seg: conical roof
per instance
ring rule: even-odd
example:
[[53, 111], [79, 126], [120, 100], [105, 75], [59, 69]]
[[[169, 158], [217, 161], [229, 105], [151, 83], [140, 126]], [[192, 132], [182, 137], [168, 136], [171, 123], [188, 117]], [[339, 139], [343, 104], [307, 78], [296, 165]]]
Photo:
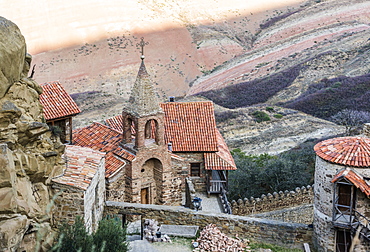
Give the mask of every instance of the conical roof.
[[340, 137], [338, 138], [330, 139], [320, 142], [313, 147], [317, 155], [323, 159], [330, 162], [348, 166], [361, 167], [370, 167], [370, 139], [362, 137]]
[[144, 62], [144, 58], [142, 55], [142, 61], [139, 69], [138, 74], [131, 93], [128, 104], [125, 106], [124, 110], [136, 116], [145, 116], [155, 114], [162, 111], [161, 107], [159, 106], [159, 102], [149, 75], [147, 72]]

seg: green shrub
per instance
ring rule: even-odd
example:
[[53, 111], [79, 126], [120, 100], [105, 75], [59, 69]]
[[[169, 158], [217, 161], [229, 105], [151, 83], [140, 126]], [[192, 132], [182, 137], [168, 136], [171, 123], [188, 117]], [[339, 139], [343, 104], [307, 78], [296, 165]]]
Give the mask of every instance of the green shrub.
[[272, 107], [266, 107], [266, 111], [271, 112], [275, 111], [274, 110], [274, 108]]
[[282, 118], [284, 116], [281, 114], [274, 114], [273, 116], [278, 119]]
[[93, 247], [93, 241], [91, 236], [87, 233], [85, 228], [83, 219], [79, 216], [77, 216], [73, 225], [70, 225], [67, 223], [62, 224], [59, 230], [59, 236], [58, 243], [53, 247], [51, 251], [63, 252], [92, 251]]
[[120, 219], [116, 218], [105, 218], [99, 222], [99, 227], [95, 234], [93, 234], [94, 243], [99, 251], [115, 252], [122, 251], [128, 251], [128, 244], [126, 241], [126, 230], [122, 226]]
[[255, 118], [258, 123], [264, 121], [269, 121], [271, 120], [267, 113], [266, 113], [262, 111], [256, 111], [251, 114], [255, 117]]
[[77, 216], [74, 224], [70, 225], [66, 223], [62, 224], [59, 230], [59, 236], [57, 244], [56, 243], [50, 251], [65, 252], [124, 252], [128, 251], [128, 244], [126, 241], [126, 230], [122, 227], [121, 222], [118, 218], [106, 218], [100, 221], [98, 229], [95, 234], [88, 234], [84, 225], [84, 222], [82, 218]]

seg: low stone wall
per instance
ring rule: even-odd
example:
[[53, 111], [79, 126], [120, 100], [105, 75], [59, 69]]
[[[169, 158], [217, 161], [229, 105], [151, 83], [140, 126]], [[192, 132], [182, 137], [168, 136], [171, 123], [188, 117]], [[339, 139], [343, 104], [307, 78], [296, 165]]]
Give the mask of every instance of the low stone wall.
[[243, 216], [260, 213], [274, 211], [287, 208], [299, 206], [307, 204], [313, 204], [313, 187], [309, 185], [306, 187], [296, 188], [295, 191], [275, 192], [272, 194], [263, 195], [259, 198], [254, 198], [252, 197], [249, 199], [246, 198], [231, 202], [232, 213], [236, 215], [243, 215]]
[[251, 217], [223, 214], [217, 214], [200, 211], [195, 211], [187, 208], [176, 206], [150, 205], [106, 201], [105, 215], [133, 214], [137, 214], [142, 215], [142, 218], [153, 219], [157, 220], [160, 224], [181, 225], [197, 225], [201, 229], [211, 223], [216, 224], [222, 232], [230, 236], [236, 236], [260, 242], [264, 242], [278, 245], [289, 248], [303, 248], [303, 243], [307, 243], [312, 244], [312, 236], [313, 230], [307, 225], [295, 223], [289, 223], [273, 220], [255, 218]]
[[252, 215], [249, 216], [251, 217], [262, 218], [276, 220], [285, 222], [298, 223], [310, 225], [313, 223], [313, 204], [307, 204], [309, 205], [304, 205], [296, 207], [290, 208], [274, 211]]

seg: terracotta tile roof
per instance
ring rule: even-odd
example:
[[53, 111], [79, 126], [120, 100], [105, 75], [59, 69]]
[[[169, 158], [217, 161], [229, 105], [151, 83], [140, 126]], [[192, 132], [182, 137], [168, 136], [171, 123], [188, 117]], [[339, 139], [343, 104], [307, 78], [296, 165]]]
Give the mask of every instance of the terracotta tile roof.
[[94, 123], [86, 127], [77, 129], [73, 131], [73, 144], [85, 147], [89, 147], [93, 149], [105, 152], [109, 152], [116, 148], [119, 144], [121, 140], [121, 133], [102, 124], [95, 121]]
[[357, 167], [370, 167], [370, 139], [362, 137], [341, 137], [327, 140], [320, 142], [313, 147], [317, 155], [323, 159], [330, 162], [345, 165]]
[[52, 120], [56, 119], [75, 115], [81, 112], [77, 105], [66, 91], [62, 85], [57, 81], [51, 82], [41, 84], [43, 91], [39, 98], [40, 102], [43, 106], [43, 110], [44, 114], [46, 120]]
[[218, 150], [216, 135], [216, 126], [214, 114], [214, 108], [213, 103], [209, 101], [203, 102], [169, 102], [160, 104], [165, 114], [165, 142], [172, 142], [172, 147], [174, 152], [213, 152]]
[[123, 131], [122, 127], [123, 123], [122, 119], [122, 115], [119, 115], [112, 117], [105, 120], [105, 122], [109, 127], [114, 129], [118, 131], [118, 132], [122, 132]]
[[108, 178], [120, 170], [126, 164], [124, 160], [132, 161], [136, 156], [130, 153], [124, 149], [120, 146], [121, 137], [121, 133], [102, 124], [97, 122], [95, 122], [89, 126], [75, 130], [73, 132], [73, 144], [85, 147], [89, 147], [96, 150], [105, 152], [107, 153], [106, 160], [106, 177]]
[[118, 172], [126, 165], [125, 161], [120, 158], [112, 153], [114, 152], [110, 152], [106, 154], [106, 160], [105, 173], [105, 177], [108, 178], [115, 175]]
[[333, 179], [331, 182], [333, 183], [343, 178], [345, 178], [358, 188], [369, 197], [370, 195], [370, 186], [368, 183], [361, 175], [349, 168], [348, 168], [341, 170]]
[[228, 148], [224, 139], [218, 130], [216, 129], [217, 136], [218, 150], [217, 152], [208, 153], [204, 153], [205, 163], [205, 169], [208, 170], [236, 170], [237, 168], [235, 164], [234, 160]]
[[105, 153], [100, 152], [92, 149], [78, 146], [67, 145], [65, 150], [64, 157], [66, 160], [66, 168], [61, 176], [52, 179], [53, 182], [71, 186], [84, 190], [88, 188], [93, 178], [98, 171], [99, 165], [104, 157]]

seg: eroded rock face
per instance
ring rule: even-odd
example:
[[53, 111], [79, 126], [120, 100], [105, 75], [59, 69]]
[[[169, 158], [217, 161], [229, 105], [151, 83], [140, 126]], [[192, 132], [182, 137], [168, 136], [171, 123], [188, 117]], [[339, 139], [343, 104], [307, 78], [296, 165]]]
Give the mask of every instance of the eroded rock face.
[[[44, 252], [50, 247], [54, 233], [51, 228], [50, 222], [51, 216], [47, 206], [51, 201], [52, 196], [49, 191], [48, 186], [52, 176], [61, 171], [64, 163], [60, 156], [64, 151], [64, 147], [60, 142], [51, 139], [51, 134], [43, 116], [42, 109], [39, 99], [42, 89], [36, 82], [27, 77], [32, 57], [26, 53], [26, 46], [24, 38], [16, 25], [7, 19], [0, 17], [0, 251], [33, 251], [37, 245]], [[37, 238], [37, 234], [41, 235], [41, 238]]]

